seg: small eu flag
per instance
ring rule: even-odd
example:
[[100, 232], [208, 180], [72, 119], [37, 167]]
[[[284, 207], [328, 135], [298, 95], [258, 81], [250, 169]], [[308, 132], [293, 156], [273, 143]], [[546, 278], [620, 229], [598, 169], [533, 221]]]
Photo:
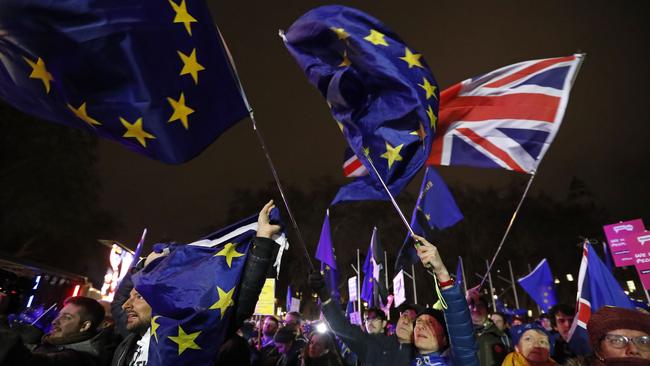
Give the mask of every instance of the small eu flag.
[[[436, 127], [439, 103], [439, 94], [436, 81], [421, 54], [406, 45], [400, 37], [378, 20], [356, 9], [336, 5], [316, 8], [303, 15], [290, 27], [285, 36], [285, 45], [304, 71], [308, 79], [325, 97], [333, 115], [354, 153], [370, 172], [372, 162], [392, 193], [396, 196], [420, 169], [428, 155]], [[342, 188], [333, 202], [357, 200], [387, 200], [388, 196], [375, 175], [371, 173]]]
[[336, 263], [336, 258], [334, 252], [329, 219], [329, 211], [328, 209], [323, 223], [320, 237], [315, 257], [321, 262], [321, 271], [323, 272], [327, 287], [329, 289], [331, 298], [338, 301], [340, 297], [340, 294], [338, 289], [339, 275]]
[[544, 312], [548, 312], [557, 302], [556, 298], [554, 280], [550, 267], [546, 259], [544, 259], [527, 275], [518, 279], [520, 285], [538, 305]]
[[165, 1], [131, 0], [74, 0], [60, 1], [38, 0], [5, 0], [0, 3], [0, 98], [21, 111], [46, 120], [96, 132], [99, 136], [120, 142], [130, 149], [162, 162], [176, 164], [192, 159], [235, 123], [248, 115], [248, 110], [228, 59], [227, 53], [204, 1], [169, 0]]
[[256, 215], [211, 235], [206, 239], [191, 244], [178, 246], [156, 265], [150, 265], [133, 277], [134, 286], [150, 305], [152, 309], [151, 337], [147, 365], [205, 365], [213, 363], [220, 346], [228, 334], [232, 330], [240, 283], [251, 243], [256, 233], [257, 225]]
[[364, 278], [361, 293], [361, 298], [369, 304], [369, 307], [380, 307], [382, 303], [386, 303], [387, 290], [383, 280], [385, 268], [383, 257], [383, 250], [379, 238], [378, 231], [374, 226], [369, 249], [363, 267]]

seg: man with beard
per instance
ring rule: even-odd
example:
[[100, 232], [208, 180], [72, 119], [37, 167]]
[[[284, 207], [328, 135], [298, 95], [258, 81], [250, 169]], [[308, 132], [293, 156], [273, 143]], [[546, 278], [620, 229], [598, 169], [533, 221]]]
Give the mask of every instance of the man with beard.
[[[280, 231], [281, 227], [270, 222], [269, 214], [274, 207], [272, 199], [260, 211], [257, 224], [257, 233], [248, 255], [240, 284], [240, 292], [236, 301], [235, 316], [231, 325], [232, 333], [227, 336], [233, 336], [238, 328], [253, 314], [255, 306], [265, 280], [266, 275], [272, 263], [273, 255], [277, 248], [277, 243], [270, 238]], [[129, 334], [118, 347], [113, 357], [112, 366], [145, 366], [147, 360], [150, 335], [151, 315], [151, 307], [133, 286], [128, 274], [118, 288], [112, 309], [114, 318], [125, 320]], [[161, 253], [151, 253], [144, 263], [145, 267], [165, 255], [165, 250]], [[123, 295], [128, 292], [128, 299]], [[225, 358], [229, 355], [220, 355]]]
[[52, 323], [52, 330], [43, 337], [40, 343], [31, 351], [25, 346], [20, 336], [10, 330], [0, 330], [0, 365], [68, 365], [72, 366], [81, 365], [105, 365], [108, 360], [106, 338], [97, 329], [104, 318], [104, 309], [96, 300], [86, 297], [77, 296], [69, 298], [64, 302], [64, 306]]
[[475, 331], [478, 338], [480, 366], [500, 366], [508, 353], [510, 353], [508, 336], [496, 326], [488, 316], [487, 305], [487, 301], [479, 295], [477, 289], [470, 289], [467, 293], [467, 301]]
[[317, 294], [321, 301], [321, 310], [333, 333], [343, 341], [357, 356], [362, 365], [369, 366], [387, 365], [396, 366], [409, 365], [413, 355], [412, 339], [413, 321], [409, 316], [411, 312], [403, 312], [397, 323], [395, 335], [388, 336], [381, 334], [369, 334], [364, 332], [357, 326], [351, 324], [345, 317], [338, 303], [330, 299], [330, 292], [326, 287], [323, 275], [318, 272], [312, 272], [309, 276], [309, 284], [312, 290]]

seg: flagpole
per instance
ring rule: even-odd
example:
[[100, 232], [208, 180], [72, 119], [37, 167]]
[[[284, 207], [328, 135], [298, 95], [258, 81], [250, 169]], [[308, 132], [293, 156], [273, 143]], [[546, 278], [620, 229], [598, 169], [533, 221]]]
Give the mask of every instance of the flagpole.
[[[385, 280], [385, 284], [387, 293], [390, 293], [389, 290], [388, 274], [387, 257], [387, 253], [388, 252], [384, 251], [384, 264]], [[387, 316], [389, 322], [390, 320], [390, 309], [388, 309]]]
[[517, 309], [519, 309], [520, 308], [519, 303], [515, 280], [514, 281], [514, 276], [512, 267], [511, 262], [512, 261], [508, 260], [509, 270], [510, 272], [511, 282], [514, 294], [515, 300], [515, 304]]
[[299, 243], [302, 245], [303, 251], [308, 263], [310, 270], [314, 271], [315, 269], [300, 230], [295, 219], [285, 194], [277, 172], [269, 153], [264, 139], [257, 126], [253, 111], [247, 98], [240, 79], [233, 59], [222, 35], [221, 34], [219, 29], [215, 25], [231, 67], [232, 74], [238, 84], [239, 88], [238, 89], [245, 104], [249, 112], [250, 118], [252, 122], [252, 126], [259, 142], [260, 146], [263, 151], [286, 209], [293, 227], [297, 235]]
[[490, 297], [492, 302], [493, 308], [492, 308], [495, 313], [496, 311], [496, 304], [494, 296], [494, 290], [491, 276], [490, 265], [487, 259], [486, 258], [487, 273], [489, 284], [490, 293]]
[[415, 305], [417, 305], [417, 290], [416, 286], [415, 271], [413, 263], [411, 266], [412, 268], [412, 273], [411, 277], [413, 286], [414, 302]]
[[362, 306], [361, 297], [361, 281], [360, 277], [361, 277], [360, 256], [360, 251], [357, 247], [356, 251], [357, 253], [357, 293], [358, 311], [360, 319], [361, 319], [362, 313], [362, 309], [361, 304]]
[[485, 282], [489, 273], [505, 242], [512, 227], [522, 205], [524, 200], [529, 192], [530, 188], [535, 177], [535, 172], [530, 177], [527, 184], [525, 189], [512, 216], [504, 234], [498, 247], [494, 255], [491, 260], [488, 264], [486, 275], [482, 279], [478, 287], [479, 291], [481, 289]]

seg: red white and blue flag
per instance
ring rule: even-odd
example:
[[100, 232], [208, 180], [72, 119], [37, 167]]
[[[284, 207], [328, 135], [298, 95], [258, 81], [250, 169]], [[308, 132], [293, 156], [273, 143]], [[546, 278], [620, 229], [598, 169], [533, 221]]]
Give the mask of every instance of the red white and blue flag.
[[426, 165], [459, 165], [488, 168], [502, 168], [519, 172], [533, 174], [560, 127], [568, 100], [570, 90], [580, 65], [584, 57], [580, 53], [572, 56], [520, 62], [456, 84], [444, 90], [441, 94], [439, 121], [431, 152]]

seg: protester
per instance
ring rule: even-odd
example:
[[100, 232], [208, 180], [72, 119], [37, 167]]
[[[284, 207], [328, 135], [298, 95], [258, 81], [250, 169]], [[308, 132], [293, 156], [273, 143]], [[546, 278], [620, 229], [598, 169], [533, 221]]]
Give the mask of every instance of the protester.
[[313, 332], [312, 333], [309, 338], [309, 342], [302, 352], [301, 366], [344, 366], [343, 360], [336, 347], [331, 335], [327, 333]]
[[377, 308], [370, 308], [366, 310], [364, 317], [364, 325], [367, 333], [372, 334], [384, 334], [387, 322], [387, 318], [385, 313], [381, 309]]
[[538, 320], [539, 323], [547, 332], [552, 333], [553, 329], [553, 327], [550, 315], [546, 313], [543, 313], [539, 315]]
[[279, 328], [279, 320], [275, 316], [269, 315], [264, 318], [262, 325], [262, 336], [259, 342], [258, 348], [259, 348], [261, 354], [268, 353], [274, 346], [274, 337]]
[[302, 335], [302, 328], [304, 320], [303, 319], [302, 314], [300, 314], [300, 312], [295, 311], [291, 311], [286, 314], [284, 320], [284, 324], [285, 326], [293, 328], [297, 333]]
[[570, 330], [574, 319], [575, 309], [574, 307], [564, 304], [557, 304], [550, 309], [549, 314], [554, 333], [551, 334], [551, 343], [553, 346], [552, 358], [560, 364], [564, 364], [571, 360], [575, 360], [579, 357], [571, 348], [568, 342]]
[[0, 329], [0, 365], [68, 365], [72, 366], [83, 365], [99, 366], [108, 364], [113, 348], [105, 333], [97, 331], [104, 318], [104, 308], [96, 300], [86, 297], [78, 296], [69, 298], [64, 302], [64, 306], [52, 323], [52, 327], [49, 333], [44, 336], [39, 344], [31, 351], [27, 348], [19, 334], [7, 329]]
[[[242, 279], [240, 283], [240, 292], [235, 303], [235, 318], [230, 327], [232, 333], [227, 335], [227, 339], [234, 336], [236, 332], [253, 313], [260, 292], [272, 262], [272, 257], [277, 244], [270, 238], [280, 230], [280, 226], [270, 223], [269, 214], [274, 207], [272, 199], [260, 211], [257, 224], [257, 235], [247, 257]], [[113, 316], [116, 321], [116, 325], [124, 321], [126, 329], [129, 333], [119, 346], [113, 357], [112, 366], [137, 365], [146, 365], [150, 337], [151, 307], [133, 286], [131, 280], [121, 282], [112, 305]], [[144, 262], [144, 266], [152, 265], [161, 260], [167, 249], [156, 252], [152, 252]], [[125, 293], [129, 294], [127, 299]]]
[[321, 302], [321, 310], [333, 333], [342, 340], [358, 358], [361, 364], [365, 366], [376, 366], [380, 365], [395, 366], [409, 365], [413, 355], [412, 339], [413, 321], [410, 312], [403, 312], [398, 320], [395, 335], [391, 336], [380, 334], [369, 334], [364, 332], [357, 326], [352, 324], [345, 317], [338, 303], [330, 298], [330, 292], [326, 287], [323, 275], [317, 271], [309, 274], [309, 284], [311, 288], [318, 296]]
[[495, 312], [497, 313], [491, 313], [490, 318], [496, 327], [500, 330], [504, 332], [506, 331], [508, 324], [506, 318], [504, 314], [499, 312]]
[[296, 337], [295, 330], [290, 327], [282, 327], [275, 333], [274, 342], [275, 346], [280, 356], [275, 365], [278, 366], [295, 366], [299, 364], [299, 358], [301, 350], [303, 349], [304, 343], [296, 342]]
[[593, 366], [616, 365], [650, 365], [650, 314], [634, 310], [615, 307], [604, 307], [592, 314], [587, 326], [590, 345], [594, 352]]
[[549, 335], [543, 327], [535, 323], [530, 323], [511, 327], [511, 332], [515, 346], [515, 351], [508, 354], [502, 365], [505, 366], [550, 366], [559, 364], [550, 357], [551, 351], [551, 345]]
[[431, 309], [426, 309], [417, 316], [414, 329], [414, 344], [418, 353], [410, 365], [462, 365], [466, 366], [479, 365], [477, 354], [478, 347], [474, 334], [470, 313], [460, 288], [453, 280], [449, 274], [442, 260], [436, 247], [431, 244], [422, 237], [414, 236], [422, 244], [417, 247], [417, 253], [424, 266], [431, 270], [440, 284], [442, 300], [446, 305], [443, 312]]
[[510, 350], [508, 346], [509, 342], [506, 334], [494, 325], [487, 315], [487, 301], [479, 295], [477, 289], [470, 289], [467, 293], [467, 300], [478, 341], [479, 347], [479, 355], [481, 366], [499, 366], [503, 361]]

